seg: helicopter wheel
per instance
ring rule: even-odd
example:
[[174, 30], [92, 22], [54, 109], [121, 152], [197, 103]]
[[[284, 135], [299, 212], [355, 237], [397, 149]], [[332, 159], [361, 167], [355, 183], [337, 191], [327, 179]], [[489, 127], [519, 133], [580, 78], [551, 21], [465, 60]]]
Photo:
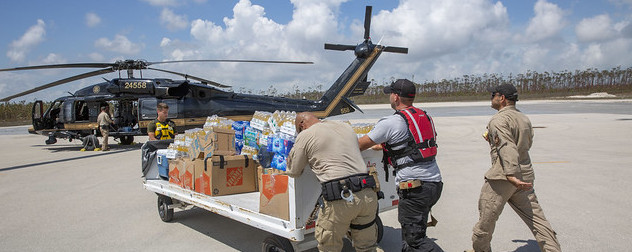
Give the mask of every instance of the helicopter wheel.
[[133, 143], [134, 137], [132, 136], [124, 136], [120, 137], [121, 144], [124, 145], [129, 145]]

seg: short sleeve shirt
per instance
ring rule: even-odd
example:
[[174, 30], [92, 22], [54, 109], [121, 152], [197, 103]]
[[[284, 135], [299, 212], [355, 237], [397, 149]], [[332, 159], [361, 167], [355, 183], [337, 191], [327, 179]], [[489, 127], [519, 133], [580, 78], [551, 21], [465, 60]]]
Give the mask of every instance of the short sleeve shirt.
[[[373, 128], [367, 135], [374, 143], [386, 143], [391, 144], [400, 142], [406, 140], [409, 136], [408, 127], [404, 118], [399, 115], [394, 114], [380, 119]], [[428, 182], [440, 182], [442, 179], [439, 168], [435, 160], [425, 162], [421, 162], [400, 169], [396, 174], [395, 182], [398, 183], [404, 181], [415, 179]], [[403, 164], [408, 162], [411, 160], [408, 156], [397, 160], [397, 164]], [[392, 148], [396, 150], [399, 149], [404, 148], [404, 146], [395, 146]]]

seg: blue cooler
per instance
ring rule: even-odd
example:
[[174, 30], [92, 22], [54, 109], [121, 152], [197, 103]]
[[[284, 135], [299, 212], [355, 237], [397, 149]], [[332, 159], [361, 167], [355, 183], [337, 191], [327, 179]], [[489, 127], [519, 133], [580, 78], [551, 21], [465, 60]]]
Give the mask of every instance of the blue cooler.
[[156, 160], [158, 167], [158, 172], [160, 177], [164, 179], [168, 179], [169, 177], [169, 166], [167, 156], [167, 150], [165, 149], [160, 149], [158, 150], [157, 151]]

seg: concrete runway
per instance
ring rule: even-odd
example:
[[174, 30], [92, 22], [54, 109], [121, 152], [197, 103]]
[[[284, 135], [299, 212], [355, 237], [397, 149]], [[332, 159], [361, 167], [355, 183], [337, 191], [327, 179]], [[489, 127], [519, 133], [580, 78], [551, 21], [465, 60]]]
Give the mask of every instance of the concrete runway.
[[[112, 152], [80, 152], [80, 143], [61, 140], [56, 144], [47, 146], [42, 136], [23, 134], [0, 135], [0, 199], [0, 251], [198, 251], [203, 250], [224, 251], [260, 251], [261, 243], [268, 233], [200, 209], [176, 212], [173, 223], [163, 223], [157, 215], [156, 195], [142, 188], [139, 145], [127, 146], [112, 145]], [[536, 173], [535, 189], [547, 217], [556, 231], [564, 251], [627, 251], [632, 245], [632, 200], [626, 196], [630, 192], [632, 172], [632, 101], [622, 101], [627, 112], [595, 113], [529, 114], [536, 133], [531, 155]], [[482, 138], [489, 115], [470, 116], [445, 116], [435, 117], [439, 148], [438, 160], [445, 184], [441, 199], [433, 209], [433, 214], [438, 220], [438, 227], [428, 228], [428, 234], [443, 251], [462, 251], [471, 247], [471, 230], [478, 218], [477, 201], [484, 173], [489, 167], [489, 148]], [[498, 221], [492, 245], [493, 251], [539, 251], [538, 247], [530, 231], [508, 205]], [[396, 209], [379, 214], [385, 225], [385, 234], [380, 246], [386, 251], [400, 251], [400, 232]], [[353, 119], [352, 122], [375, 122], [377, 118]], [[147, 139], [142, 137], [136, 141], [143, 142]], [[548, 104], [545, 100], [536, 104]]]

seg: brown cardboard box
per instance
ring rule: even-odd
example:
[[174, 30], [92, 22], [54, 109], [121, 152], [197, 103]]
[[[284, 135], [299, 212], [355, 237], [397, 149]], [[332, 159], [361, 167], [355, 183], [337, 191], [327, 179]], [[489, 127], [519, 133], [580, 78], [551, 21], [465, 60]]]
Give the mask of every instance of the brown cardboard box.
[[180, 171], [180, 175], [182, 183], [182, 187], [185, 189], [194, 190], [194, 180], [195, 166], [195, 162], [193, 161], [188, 160], [184, 159], [184, 170]]
[[213, 130], [204, 135], [197, 135], [192, 141], [188, 151], [189, 158], [192, 160], [195, 159], [201, 159], [212, 156], [217, 155], [226, 155], [228, 156], [236, 154], [235, 145], [235, 132], [231, 129], [224, 129], [214, 128]]
[[176, 158], [178, 159], [169, 160], [169, 182], [177, 185], [181, 187], [186, 189], [193, 190], [194, 188], [193, 178], [195, 170], [194, 162], [186, 159], [180, 158]]
[[244, 155], [235, 155], [233, 156], [214, 156], [200, 160], [195, 160], [195, 191], [213, 196], [227, 195], [240, 193], [253, 192], [257, 190], [256, 185], [257, 176], [256, 164], [252, 158]]
[[182, 183], [180, 175], [180, 171], [184, 169], [185, 169], [184, 164], [184, 160], [182, 159], [170, 159], [168, 160], [169, 168], [169, 182], [179, 186], [182, 187]]
[[289, 179], [287, 175], [263, 174], [261, 175], [260, 192], [260, 204], [259, 213], [265, 214], [287, 220], [289, 220], [289, 198], [288, 181]]

